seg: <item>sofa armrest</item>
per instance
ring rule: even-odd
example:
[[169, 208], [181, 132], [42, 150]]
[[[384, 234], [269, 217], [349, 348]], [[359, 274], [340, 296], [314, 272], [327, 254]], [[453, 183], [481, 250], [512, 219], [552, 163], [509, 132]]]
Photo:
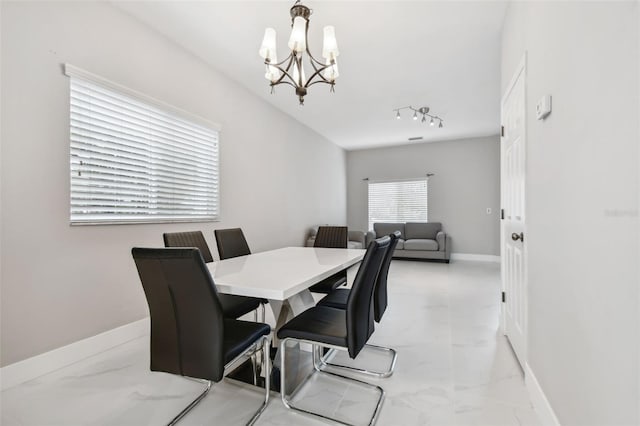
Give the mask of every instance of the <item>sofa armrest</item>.
[[447, 260], [447, 264], [451, 256], [452, 245], [451, 238], [449, 235], [446, 235], [446, 240], [445, 238], [446, 244], [445, 242], [446, 247], [445, 254], [445, 259]]
[[351, 241], [355, 241], [361, 243], [363, 248], [366, 248], [366, 240], [365, 233], [361, 231], [353, 230], [349, 230], [348, 233], [348, 240]]
[[446, 244], [447, 240], [446, 235], [443, 231], [439, 231], [436, 235], [436, 239], [438, 246], [438, 251], [446, 251]]
[[371, 242], [371, 241], [375, 240], [376, 236], [375, 232], [371, 231], [368, 231], [366, 234], [365, 239], [365, 243], [364, 248], [367, 248]]

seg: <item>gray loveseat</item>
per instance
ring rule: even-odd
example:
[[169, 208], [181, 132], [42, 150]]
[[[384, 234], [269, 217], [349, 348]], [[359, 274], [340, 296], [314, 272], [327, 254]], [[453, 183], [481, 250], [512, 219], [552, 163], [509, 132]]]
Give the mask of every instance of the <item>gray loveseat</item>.
[[412, 222], [406, 223], [374, 223], [374, 231], [377, 238], [398, 231], [402, 232], [394, 253], [394, 258], [431, 259], [439, 259], [449, 263], [451, 251], [451, 239], [442, 229], [441, 223], [435, 222], [422, 223]]

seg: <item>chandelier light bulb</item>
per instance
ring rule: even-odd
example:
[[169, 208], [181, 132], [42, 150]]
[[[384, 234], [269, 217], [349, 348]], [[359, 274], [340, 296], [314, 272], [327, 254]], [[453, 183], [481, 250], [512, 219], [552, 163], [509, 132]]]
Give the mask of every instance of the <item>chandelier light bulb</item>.
[[262, 44], [259, 51], [259, 54], [263, 59], [268, 60], [273, 63], [277, 63], [276, 44], [276, 33], [275, 29], [271, 28], [266, 28]]
[[322, 72], [322, 76], [327, 80], [330, 82], [334, 82], [337, 78], [339, 76], [337, 60], [334, 60], [334, 62], [332, 66], [331, 61], [332, 60], [328, 59], [326, 61], [327, 68], [323, 71]]
[[300, 16], [296, 16], [293, 21], [293, 26], [290, 38], [288, 43], [288, 47], [293, 51], [300, 53], [304, 52], [306, 49], [306, 19]]
[[336, 58], [340, 54], [337, 45], [337, 41], [335, 35], [335, 30], [333, 26], [326, 26], [323, 31], [324, 35], [323, 44], [323, 49], [322, 56], [329, 61]]
[[413, 120], [417, 120], [418, 119], [417, 112], [414, 112], [413, 119]]
[[430, 121], [430, 126], [434, 126], [435, 124], [434, 120], [432, 117]]
[[[271, 82], [275, 82], [280, 79], [281, 75], [281, 73], [277, 67], [271, 65], [267, 65], [266, 68], [265, 78], [271, 81]], [[274, 62], [277, 61], [277, 57], [274, 57]]]
[[397, 111], [396, 118], [398, 120], [402, 119], [401, 118], [400, 111]]

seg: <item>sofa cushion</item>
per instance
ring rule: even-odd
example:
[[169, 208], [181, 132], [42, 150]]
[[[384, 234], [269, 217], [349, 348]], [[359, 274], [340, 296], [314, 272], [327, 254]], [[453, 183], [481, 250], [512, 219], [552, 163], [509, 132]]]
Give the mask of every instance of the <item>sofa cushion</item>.
[[438, 251], [438, 245], [435, 239], [409, 239], [404, 242], [404, 249], [407, 250]]
[[398, 239], [397, 242], [397, 246], [396, 244], [395, 250], [402, 250], [404, 249], [404, 245], [405, 241], [402, 239]]
[[377, 238], [379, 238], [388, 235], [396, 231], [401, 231], [401, 238], [404, 239], [405, 237], [405, 223], [374, 223], [373, 226]]
[[408, 222], [410, 223], [406, 223], [405, 232], [405, 239], [429, 239], [436, 240], [436, 234], [442, 229], [441, 223], [436, 222], [422, 223], [413, 222], [415, 223]]

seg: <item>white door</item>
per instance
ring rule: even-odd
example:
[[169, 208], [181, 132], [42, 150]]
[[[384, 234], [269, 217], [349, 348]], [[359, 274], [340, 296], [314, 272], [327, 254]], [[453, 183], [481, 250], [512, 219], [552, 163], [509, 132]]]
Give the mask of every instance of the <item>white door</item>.
[[504, 331], [509, 340], [520, 363], [523, 367], [526, 360], [527, 326], [527, 306], [526, 243], [527, 239], [525, 229], [525, 135], [525, 63], [524, 58], [503, 97], [501, 108], [502, 123], [501, 152], [501, 189], [502, 209], [501, 232], [502, 286], [504, 299], [503, 308]]

